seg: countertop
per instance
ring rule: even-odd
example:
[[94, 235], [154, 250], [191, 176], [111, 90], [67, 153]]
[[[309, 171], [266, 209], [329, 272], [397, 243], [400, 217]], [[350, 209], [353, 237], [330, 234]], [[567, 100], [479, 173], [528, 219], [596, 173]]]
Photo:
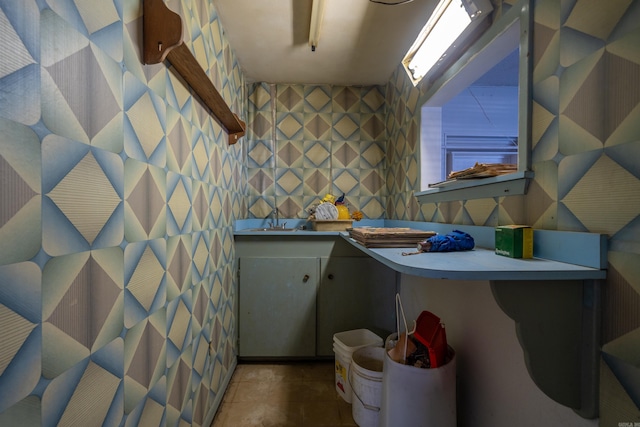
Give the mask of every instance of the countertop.
[[349, 237], [349, 233], [345, 231], [316, 231], [298, 228], [306, 225], [310, 227], [306, 220], [284, 219], [279, 224], [286, 223], [286, 227], [295, 228], [295, 231], [254, 231], [268, 226], [267, 220], [243, 220], [236, 223], [234, 235], [241, 237], [246, 235], [258, 240], [262, 236], [276, 236], [284, 239], [303, 239], [312, 241], [315, 236], [332, 236], [343, 239], [361, 251], [398, 272], [428, 278], [466, 280], [571, 280], [604, 279], [606, 275], [606, 236], [594, 233], [587, 233], [541, 230], [534, 230], [534, 259], [515, 259], [495, 254], [493, 247], [495, 231], [494, 227], [487, 227], [404, 221], [364, 220], [354, 224], [354, 226], [389, 227], [406, 227], [424, 230], [430, 230], [444, 234], [456, 228], [465, 231], [473, 236], [477, 245], [472, 251], [440, 253], [423, 253], [415, 255], [402, 255], [403, 252], [415, 252], [415, 247], [405, 248], [367, 248]]

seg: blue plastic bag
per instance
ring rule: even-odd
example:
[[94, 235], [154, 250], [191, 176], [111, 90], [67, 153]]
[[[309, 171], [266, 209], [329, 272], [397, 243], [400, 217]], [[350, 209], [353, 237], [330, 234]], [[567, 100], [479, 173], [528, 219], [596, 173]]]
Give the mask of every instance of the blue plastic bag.
[[474, 248], [475, 243], [473, 237], [467, 233], [457, 230], [453, 230], [452, 232], [445, 235], [436, 235], [427, 239], [427, 241], [430, 245], [429, 252], [446, 252], [470, 250]]

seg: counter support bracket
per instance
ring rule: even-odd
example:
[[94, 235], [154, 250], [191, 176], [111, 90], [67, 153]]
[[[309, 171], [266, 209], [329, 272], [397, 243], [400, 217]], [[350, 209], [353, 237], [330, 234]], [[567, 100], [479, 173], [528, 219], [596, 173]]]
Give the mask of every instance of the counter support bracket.
[[580, 281], [490, 281], [494, 297], [501, 308], [516, 324], [516, 332], [524, 353], [525, 361], [529, 374], [538, 387], [553, 400], [571, 408], [579, 415], [589, 419], [598, 417], [599, 366], [601, 337], [601, 286], [604, 280], [584, 280]]

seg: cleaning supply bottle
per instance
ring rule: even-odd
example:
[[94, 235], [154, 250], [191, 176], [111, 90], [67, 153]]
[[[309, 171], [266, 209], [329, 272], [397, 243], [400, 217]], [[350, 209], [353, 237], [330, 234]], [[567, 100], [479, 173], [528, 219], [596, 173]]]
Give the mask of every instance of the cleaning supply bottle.
[[338, 219], [350, 219], [350, 215], [348, 207], [343, 203], [336, 203], [336, 207], [338, 211]]

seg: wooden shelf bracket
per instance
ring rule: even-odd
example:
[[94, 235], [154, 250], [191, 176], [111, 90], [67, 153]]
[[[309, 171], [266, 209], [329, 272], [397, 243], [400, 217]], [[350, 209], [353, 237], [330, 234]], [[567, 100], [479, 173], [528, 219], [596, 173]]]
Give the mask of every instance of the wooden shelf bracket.
[[233, 113], [191, 52], [182, 41], [182, 17], [165, 6], [164, 0], [143, 0], [143, 60], [145, 64], [154, 64], [162, 62], [167, 59], [175, 69], [191, 87], [201, 100], [210, 110], [213, 116], [223, 128], [227, 131], [229, 144], [235, 144], [245, 133], [246, 125], [237, 115]]

